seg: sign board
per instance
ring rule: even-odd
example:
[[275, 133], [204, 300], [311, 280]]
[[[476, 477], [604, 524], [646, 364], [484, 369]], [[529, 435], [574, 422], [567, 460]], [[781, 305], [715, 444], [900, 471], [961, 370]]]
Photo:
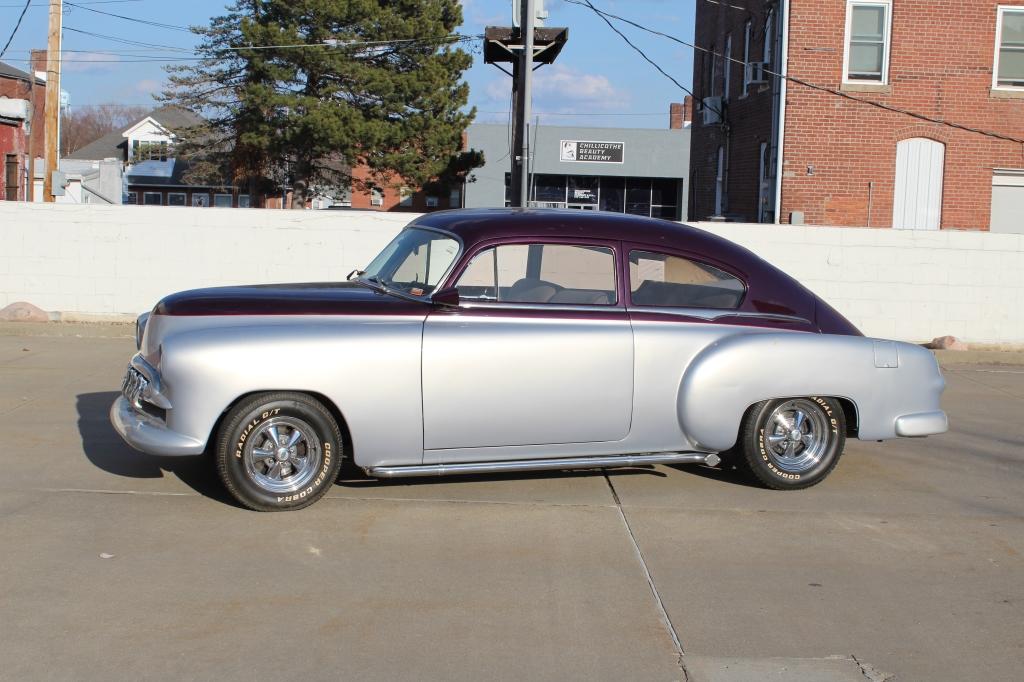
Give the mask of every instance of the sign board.
[[624, 153], [624, 143], [620, 142], [592, 141], [568, 140], [561, 140], [559, 150], [559, 161], [564, 162], [610, 163], [623, 163]]

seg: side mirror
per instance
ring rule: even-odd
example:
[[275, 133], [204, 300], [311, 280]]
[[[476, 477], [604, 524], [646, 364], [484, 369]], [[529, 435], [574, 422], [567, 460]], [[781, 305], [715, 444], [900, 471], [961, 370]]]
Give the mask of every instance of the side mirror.
[[432, 295], [431, 300], [433, 304], [444, 306], [458, 307], [460, 299], [458, 289], [454, 287], [448, 287], [439, 290]]

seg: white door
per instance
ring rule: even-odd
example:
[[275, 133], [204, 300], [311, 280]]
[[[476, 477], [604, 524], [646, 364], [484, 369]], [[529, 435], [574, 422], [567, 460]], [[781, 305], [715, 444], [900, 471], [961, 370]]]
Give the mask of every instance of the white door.
[[938, 230], [940, 226], [943, 184], [944, 157], [945, 145], [927, 138], [911, 138], [897, 143], [895, 190], [894, 194], [893, 227], [899, 229]]

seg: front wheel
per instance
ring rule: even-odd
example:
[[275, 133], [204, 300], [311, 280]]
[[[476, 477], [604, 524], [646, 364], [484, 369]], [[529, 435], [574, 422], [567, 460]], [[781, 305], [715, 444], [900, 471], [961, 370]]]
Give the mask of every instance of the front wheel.
[[741, 425], [739, 446], [743, 461], [751, 474], [766, 487], [779, 490], [787, 490], [807, 488], [822, 481], [837, 465], [845, 445], [846, 425], [843, 411], [837, 401], [831, 398], [801, 397], [763, 401], [749, 408]]
[[342, 462], [341, 432], [332, 415], [320, 402], [304, 393], [260, 393], [242, 401], [228, 412], [219, 431], [216, 454], [217, 469], [226, 488], [242, 505], [257, 511], [276, 511], [300, 509], [311, 504], [325, 494], [337, 476]]

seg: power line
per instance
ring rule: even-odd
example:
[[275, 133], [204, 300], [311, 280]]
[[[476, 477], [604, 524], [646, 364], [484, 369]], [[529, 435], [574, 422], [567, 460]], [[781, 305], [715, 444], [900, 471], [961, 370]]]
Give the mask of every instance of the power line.
[[148, 20], [117, 14], [96, 9], [77, 3], [68, 1], [64, 3], [69, 6], [102, 15], [147, 25], [155, 27], [192, 33], [191, 28]]
[[[1017, 138], [999, 133], [976, 128], [963, 124], [948, 121], [917, 112], [858, 97], [845, 92], [811, 82], [794, 76], [784, 75], [766, 68], [764, 72], [810, 89], [826, 93], [893, 113], [905, 115], [919, 120], [992, 138], [1024, 145], [1024, 139]], [[745, 64], [745, 62], [696, 45], [674, 36], [645, 26], [630, 20], [598, 9], [588, 0], [565, 0], [565, 2], [586, 7], [598, 14], [611, 27], [609, 18], [617, 20], [652, 34], [663, 37], [698, 51], [739, 64]], [[624, 35], [613, 26], [613, 30], [625, 39]], [[666, 73], [655, 64], [660, 72]]]
[[[92, 0], [94, 1], [83, 2], [79, 4], [86, 5], [109, 4], [139, 2], [142, 0]], [[30, 0], [29, 5], [33, 7], [49, 7], [49, 2], [32, 2]], [[21, 7], [21, 4], [0, 4], [0, 8], [10, 8]]]
[[[90, 36], [123, 44], [146, 48], [154, 48], [172, 51], [194, 53], [194, 50], [187, 48], [183, 48], [152, 43], [146, 43], [123, 38], [96, 33], [71, 27], [65, 26], [63, 30]], [[63, 50], [66, 52], [83, 52], [83, 50]]]
[[[446, 44], [451, 45], [477, 40], [483, 37], [478, 35], [462, 35], [456, 34], [436, 39], [428, 38], [398, 39], [394, 40], [340, 42], [336, 44], [325, 43], [305, 44], [297, 43], [266, 46], [250, 46], [213, 48], [214, 52], [225, 51], [230, 52], [256, 50], [303, 48], [340, 49], [396, 46], [415, 43], [442, 45]], [[64, 53], [79, 54], [96, 54], [112, 57], [111, 59], [74, 59], [60, 58], [60, 63], [161, 63], [203, 61], [213, 58], [208, 56], [188, 56], [174, 57], [157, 55], [135, 54], [140, 51], [144, 52], [153, 44], [137, 43], [143, 48], [135, 50], [63, 50]], [[175, 51], [196, 55], [196, 51], [184, 48], [166, 47], [152, 49], [157, 52]], [[98, 36], [100, 35], [74, 29], [78, 32]], [[28, 62], [29, 60], [21, 59], [8, 61]], [[127, 41], [131, 44], [137, 41]]]
[[21, 25], [23, 19], [30, 5], [30, 0], [28, 0], [25, 4], [21, 12], [12, 32], [2, 50], [0, 50], [0, 59], [5, 54], [18, 31]]
[[[605, 13], [599, 10], [588, 0], [567, 0], [565, 1], [587, 7], [594, 11], [609, 27], [645, 60], [664, 76], [687, 94], [696, 99], [692, 91], [681, 83], [667, 72], [658, 64], [653, 60], [640, 48], [631, 41], [627, 36], [611, 23], [608, 17], [619, 18], [612, 15], [605, 15]], [[724, 120], [724, 113], [711, 107], [717, 113], [722, 120]]]

